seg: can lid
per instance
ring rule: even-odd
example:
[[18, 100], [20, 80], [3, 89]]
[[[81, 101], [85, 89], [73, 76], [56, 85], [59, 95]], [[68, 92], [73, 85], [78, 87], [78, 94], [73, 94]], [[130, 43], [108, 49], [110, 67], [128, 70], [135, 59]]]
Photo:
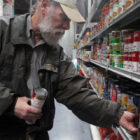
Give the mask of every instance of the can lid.
[[48, 95], [48, 91], [44, 88], [36, 88], [34, 91], [37, 95], [42, 96], [47, 96]]

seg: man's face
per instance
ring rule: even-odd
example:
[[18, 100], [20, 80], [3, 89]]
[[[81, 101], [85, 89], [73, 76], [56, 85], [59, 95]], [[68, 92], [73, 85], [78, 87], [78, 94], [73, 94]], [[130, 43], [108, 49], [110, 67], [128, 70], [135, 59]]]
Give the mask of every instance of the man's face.
[[49, 14], [46, 15], [39, 25], [39, 28], [42, 36], [45, 41], [50, 45], [55, 45], [53, 46], [57, 45], [57, 44], [64, 34], [66, 32], [64, 31], [69, 29], [69, 23], [70, 21], [64, 13], [60, 7], [51, 7], [51, 10], [50, 8]]

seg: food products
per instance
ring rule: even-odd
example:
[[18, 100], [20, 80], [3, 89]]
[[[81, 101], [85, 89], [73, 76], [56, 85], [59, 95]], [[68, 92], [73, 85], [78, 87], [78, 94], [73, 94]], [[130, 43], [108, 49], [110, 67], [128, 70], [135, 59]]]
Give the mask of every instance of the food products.
[[[31, 102], [31, 106], [35, 107], [36, 108], [42, 108], [48, 95], [48, 93], [46, 89], [42, 88], [38, 88], [36, 89], [35, 89], [33, 94], [32, 97]], [[36, 120], [32, 120], [32, 122], [30, 122], [26, 121], [27, 124], [34, 124]]]
[[113, 0], [113, 18], [116, 18], [118, 15], [119, 4], [119, 0]]
[[136, 107], [133, 102], [133, 96], [129, 95], [128, 99], [127, 108], [128, 111], [134, 113], [136, 113]]
[[138, 71], [140, 74], [140, 53], [139, 51], [139, 56], [138, 67]]
[[140, 31], [136, 31], [135, 33], [134, 31], [134, 41], [132, 51], [135, 52], [140, 52]]
[[124, 12], [125, 8], [125, 0], [119, 0], [119, 3], [118, 14], [122, 14]]
[[130, 97], [126, 94], [122, 94], [122, 103], [121, 104], [123, 108], [127, 109], [128, 97]]
[[138, 72], [138, 68], [139, 58], [139, 52], [133, 52], [132, 55], [132, 69], [134, 72]]
[[125, 5], [125, 9], [128, 9], [130, 7], [134, 4], [134, 0], [126, 0]]
[[109, 9], [109, 21], [110, 23], [113, 19], [113, 0], [110, 0]]

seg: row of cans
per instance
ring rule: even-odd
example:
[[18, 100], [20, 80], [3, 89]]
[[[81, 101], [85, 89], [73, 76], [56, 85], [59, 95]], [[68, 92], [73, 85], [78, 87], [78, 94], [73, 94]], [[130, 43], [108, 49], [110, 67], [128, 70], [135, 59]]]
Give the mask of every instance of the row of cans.
[[124, 52], [124, 68], [127, 69], [131, 70], [135, 72], [140, 72], [140, 31], [136, 31], [136, 32], [129, 34], [125, 36]]

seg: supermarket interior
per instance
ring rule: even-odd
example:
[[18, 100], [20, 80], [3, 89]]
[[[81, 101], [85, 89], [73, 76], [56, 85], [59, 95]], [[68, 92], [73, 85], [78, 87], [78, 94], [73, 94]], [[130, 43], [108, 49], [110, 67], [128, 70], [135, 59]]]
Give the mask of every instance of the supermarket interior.
[[[117, 104], [124, 110], [136, 114], [140, 114], [140, 0], [68, 0], [71, 1], [75, 1], [77, 7], [82, 16], [84, 17], [85, 21], [84, 23], [77, 23], [73, 21], [70, 22], [70, 29], [66, 31], [59, 43], [62, 46], [65, 53], [73, 64], [77, 74], [86, 79], [86, 88], [90, 89], [100, 100], [106, 100]], [[50, 140], [140, 140], [140, 125], [139, 118], [134, 119], [135, 125], [138, 129], [137, 132], [132, 132], [119, 125], [112, 125], [110, 128], [92, 124], [88, 121], [84, 121], [80, 117], [76, 116], [74, 110], [71, 111], [72, 106], [67, 106], [67, 100], [71, 105], [71, 102], [66, 98], [74, 98], [67, 95], [63, 98], [58, 94], [56, 96], [55, 105], [56, 111], [54, 119], [54, 123], [52, 129], [48, 131]], [[4, 32], [4, 26], [1, 26], [1, 20], [5, 17], [11, 17], [20, 16], [30, 12], [30, 10], [37, 0], [0, 0], [0, 71], [0, 78], [3, 72], [2, 71], [1, 67], [4, 67], [3, 52], [1, 47], [3, 42], [3, 38], [1, 31]], [[54, 73], [49, 72], [50, 76], [54, 74], [56, 69], [55, 64], [48, 70]], [[4, 76], [0, 80], [0, 93], [3, 94], [4, 89], [1, 89], [2, 83]], [[84, 91], [80, 91], [77, 100], [81, 101], [80, 96]], [[72, 80], [68, 77], [65, 82], [69, 84]], [[2, 96], [0, 94], [0, 106], [3, 105], [1, 100]], [[80, 85], [74, 85], [73, 87], [76, 93], [76, 87]], [[4, 63], [7, 64], [12, 64], [10, 60]], [[0, 140], [9, 140], [7, 139], [1, 139], [1, 133], [0, 135]], [[61, 100], [67, 107], [61, 104]], [[23, 139], [11, 139], [14, 140], [25, 140]], [[16, 98], [15, 105], [19, 99]], [[7, 56], [12, 59], [14, 56]], [[29, 140], [39, 140], [37, 139], [26, 139]], [[18, 66], [20, 67], [22, 73], [22, 66]], [[99, 111], [96, 108], [95, 113]], [[47, 139], [38, 139], [41, 140], [49, 140]], [[0, 112], [0, 118], [2, 115], [0, 110]], [[9, 68], [14, 68], [10, 65]], [[59, 88], [63, 87], [61, 84]], [[66, 0], [60, 0], [65, 2]], [[60, 103], [56, 102], [60, 100]], [[74, 103], [73, 106], [77, 106]], [[46, 67], [50, 64], [46, 65]], [[5, 75], [9, 72], [5, 73]], [[65, 85], [68, 89], [67, 85]], [[63, 92], [65, 92], [64, 88]]]

